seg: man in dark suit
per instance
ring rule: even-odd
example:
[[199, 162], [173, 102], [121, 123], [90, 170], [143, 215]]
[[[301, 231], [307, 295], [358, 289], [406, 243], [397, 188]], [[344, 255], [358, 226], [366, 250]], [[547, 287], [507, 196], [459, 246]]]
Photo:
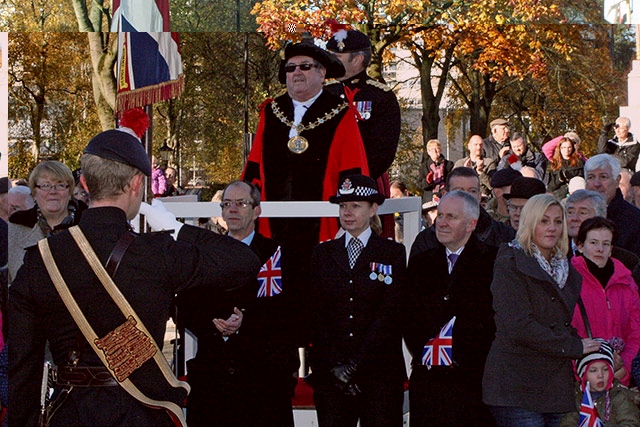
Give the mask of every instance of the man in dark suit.
[[[497, 248], [483, 244], [473, 233], [480, 212], [477, 198], [463, 191], [451, 191], [440, 200], [436, 225], [437, 247], [421, 253], [411, 258], [407, 274], [409, 319], [406, 323], [405, 339], [413, 357], [409, 392], [412, 424], [438, 426], [492, 426], [493, 422], [489, 409], [482, 401], [482, 378], [485, 361], [494, 337], [495, 328], [490, 287]], [[451, 331], [444, 325], [454, 324]]]
[[261, 213], [260, 192], [254, 185], [241, 181], [234, 181], [225, 189], [221, 205], [223, 218], [228, 225], [229, 236], [250, 246], [263, 265], [257, 279], [236, 292], [221, 292], [205, 297], [199, 292], [183, 292], [177, 297], [183, 325], [198, 335], [198, 352], [196, 358], [189, 361], [188, 376], [192, 389], [187, 408], [187, 419], [190, 426], [223, 426], [294, 427], [291, 399], [297, 381], [295, 376], [299, 363], [297, 349], [291, 335], [292, 304], [289, 286], [292, 282], [286, 280], [281, 247], [273, 240], [265, 237], [255, 231], [255, 222]]
[[404, 246], [373, 234], [368, 223], [384, 200], [372, 178], [362, 175], [350, 175], [342, 179], [337, 195], [331, 197], [330, 202], [339, 204], [340, 223], [345, 232], [341, 238], [316, 245], [311, 262], [311, 293], [312, 343], [310, 359], [314, 397], [320, 427], [355, 427], [359, 419], [362, 427], [380, 426], [390, 427], [403, 425], [403, 385], [406, 375], [402, 347], [399, 319], [405, 271], [406, 256]]

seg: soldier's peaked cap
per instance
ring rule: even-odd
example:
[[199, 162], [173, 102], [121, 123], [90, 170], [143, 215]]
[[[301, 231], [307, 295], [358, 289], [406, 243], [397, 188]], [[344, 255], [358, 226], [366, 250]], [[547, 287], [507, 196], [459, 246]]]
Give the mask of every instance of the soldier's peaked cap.
[[326, 45], [327, 50], [334, 52], [345, 53], [356, 52], [371, 49], [371, 42], [368, 36], [361, 32], [356, 30], [340, 30], [333, 34], [333, 35]]

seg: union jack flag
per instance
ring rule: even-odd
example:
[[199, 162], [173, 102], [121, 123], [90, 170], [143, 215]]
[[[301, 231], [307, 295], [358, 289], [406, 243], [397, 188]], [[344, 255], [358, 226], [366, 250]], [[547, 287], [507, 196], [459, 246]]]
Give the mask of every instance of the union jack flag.
[[455, 315], [441, 330], [439, 334], [434, 338], [430, 339], [424, 347], [422, 358], [422, 364], [428, 366], [451, 366], [453, 362], [452, 353], [453, 329], [456, 318]]
[[276, 251], [272, 256], [261, 268], [258, 274], [258, 279], [260, 286], [258, 292], [257, 297], [269, 297], [277, 295], [282, 292], [281, 254], [281, 249], [279, 246]]
[[578, 427], [603, 427], [604, 425], [600, 418], [597, 410], [591, 396], [589, 382], [587, 382], [581, 404], [579, 418]]

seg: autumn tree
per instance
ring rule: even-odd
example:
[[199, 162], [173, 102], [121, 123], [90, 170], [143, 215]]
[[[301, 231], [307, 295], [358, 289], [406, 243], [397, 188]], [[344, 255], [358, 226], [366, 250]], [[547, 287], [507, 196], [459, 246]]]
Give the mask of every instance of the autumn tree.
[[73, 164], [79, 160], [78, 153], [86, 142], [86, 132], [95, 133], [97, 118], [90, 107], [92, 98], [89, 82], [90, 67], [84, 56], [86, 42], [76, 33], [33, 32], [31, 33], [11, 33], [9, 39], [9, 47], [12, 59], [9, 65], [9, 119], [17, 133], [14, 137], [16, 144], [10, 148], [10, 169], [13, 176], [25, 176], [36, 161], [42, 156], [55, 158]]

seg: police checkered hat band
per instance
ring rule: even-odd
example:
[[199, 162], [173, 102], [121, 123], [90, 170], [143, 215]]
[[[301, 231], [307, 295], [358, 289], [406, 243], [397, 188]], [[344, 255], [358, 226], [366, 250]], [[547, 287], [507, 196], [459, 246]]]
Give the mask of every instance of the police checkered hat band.
[[329, 201], [332, 203], [340, 203], [350, 201], [368, 201], [373, 203], [382, 204], [386, 198], [378, 190], [375, 181], [370, 177], [363, 175], [357, 175], [353, 175], [345, 176], [341, 181], [337, 192], [335, 196], [330, 197]]

